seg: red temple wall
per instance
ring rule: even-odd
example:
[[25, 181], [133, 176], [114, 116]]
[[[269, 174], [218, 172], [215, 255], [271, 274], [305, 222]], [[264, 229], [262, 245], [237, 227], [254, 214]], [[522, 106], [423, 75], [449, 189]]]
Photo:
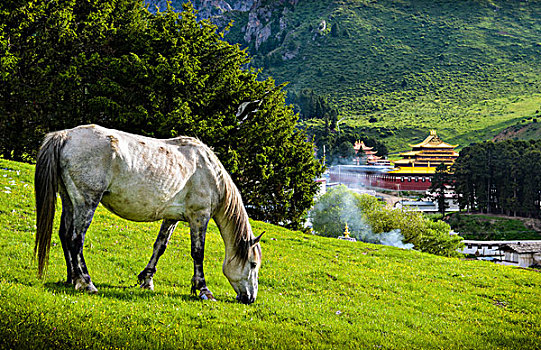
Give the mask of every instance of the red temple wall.
[[412, 175], [408, 176], [398, 176], [386, 174], [367, 174], [359, 173], [361, 174], [343, 173], [330, 173], [330, 182], [337, 182], [345, 184], [356, 184], [369, 187], [381, 188], [383, 189], [405, 191], [425, 191], [431, 186], [431, 180], [430, 176], [416, 176]]

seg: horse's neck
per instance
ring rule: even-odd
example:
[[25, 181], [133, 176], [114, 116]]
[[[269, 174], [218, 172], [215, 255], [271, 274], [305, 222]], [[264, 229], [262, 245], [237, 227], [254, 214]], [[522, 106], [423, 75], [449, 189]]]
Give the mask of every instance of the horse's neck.
[[225, 208], [221, 208], [213, 218], [218, 226], [221, 235], [224, 242], [226, 254], [226, 258], [234, 256], [237, 250], [237, 245], [239, 240], [238, 235], [242, 233], [246, 235], [244, 239], [252, 239], [254, 238], [250, 224], [248, 220], [248, 217], [244, 208], [237, 208], [237, 211], [233, 213], [226, 213]]

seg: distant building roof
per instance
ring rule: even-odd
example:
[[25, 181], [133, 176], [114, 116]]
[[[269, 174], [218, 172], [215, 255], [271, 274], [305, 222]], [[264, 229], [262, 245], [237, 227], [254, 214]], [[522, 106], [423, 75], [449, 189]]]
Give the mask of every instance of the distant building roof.
[[406, 174], [431, 174], [431, 175], [435, 173], [435, 167], [401, 167], [397, 170], [393, 170], [388, 172], [388, 174], [393, 174], [397, 175]]
[[416, 144], [410, 144], [411, 149], [412, 148], [421, 148], [419, 147], [428, 148], [454, 148], [458, 146], [459, 145], [451, 145], [447, 143], [442, 141], [437, 135], [436, 131], [435, 130], [431, 130], [429, 135], [425, 140], [420, 143]]
[[365, 152], [373, 149], [373, 147], [369, 147], [364, 144], [364, 141], [362, 141], [356, 140], [354, 144], [354, 149], [357, 151], [361, 150]]
[[502, 245], [513, 244], [517, 244], [520, 242], [521, 244], [530, 243], [536, 243], [541, 244], [541, 240], [509, 240], [505, 241], [497, 240], [488, 241], [480, 240], [463, 240], [463, 243], [467, 244], [480, 245]]
[[541, 242], [519, 242], [515, 243], [509, 243], [505, 245], [501, 248], [502, 251], [506, 251], [515, 252], [520, 254], [529, 253], [534, 253], [541, 252]]

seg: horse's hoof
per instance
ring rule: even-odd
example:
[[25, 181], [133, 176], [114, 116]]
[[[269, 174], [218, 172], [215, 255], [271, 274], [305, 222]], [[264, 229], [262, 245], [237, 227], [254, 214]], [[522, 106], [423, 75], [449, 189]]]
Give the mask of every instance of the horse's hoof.
[[149, 279], [151, 280], [143, 280], [140, 286], [141, 289], [144, 289], [154, 291], [154, 287], [153, 280]]
[[85, 291], [86, 292], [90, 294], [94, 294], [98, 293], [98, 289], [91, 283], [92, 284], [88, 285]]
[[201, 291], [199, 297], [201, 298], [199, 299], [205, 300], [216, 301], [216, 300], [213, 295], [210, 291], [206, 290], [207, 291]]
[[75, 285], [75, 290], [79, 290], [90, 294], [95, 294], [99, 291], [97, 289], [92, 282], [88, 283], [87, 283], [83, 280], [78, 280], [76, 284]]

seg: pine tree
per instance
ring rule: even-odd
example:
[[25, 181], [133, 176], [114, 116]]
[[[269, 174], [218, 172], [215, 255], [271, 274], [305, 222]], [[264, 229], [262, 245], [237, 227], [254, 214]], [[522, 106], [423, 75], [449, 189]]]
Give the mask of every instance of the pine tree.
[[448, 207], [448, 204], [445, 197], [447, 192], [447, 188], [450, 183], [450, 178], [448, 166], [441, 162], [437, 167], [434, 175], [432, 179], [431, 185], [428, 191], [432, 196], [436, 202], [438, 206], [438, 210], [444, 217], [445, 212]]
[[471, 159], [472, 159], [470, 147], [464, 147], [460, 153], [460, 155], [453, 165], [452, 178], [455, 192], [460, 209], [465, 209], [469, 212], [471, 208], [475, 208], [475, 196], [474, 187], [472, 179]]
[[[250, 215], [258, 219], [298, 228], [318, 188], [314, 181], [323, 168], [313, 156], [313, 145], [307, 141], [304, 133], [295, 127], [296, 117], [291, 109], [285, 105], [285, 92], [272, 79], [260, 80], [256, 71], [245, 68], [251, 60], [238, 46], [228, 44], [216, 27], [206, 20], [197, 21], [191, 4], [184, 5], [184, 12], [178, 13], [169, 8], [163, 12], [151, 13], [137, 0], [53, 0], [36, 2], [0, 2], [0, 47], [7, 48], [5, 59], [0, 59], [0, 152], [4, 157], [19, 160], [33, 158], [44, 134], [49, 131], [68, 128], [81, 124], [94, 123], [130, 132], [162, 138], [184, 135], [197, 137], [213, 148], [239, 187]], [[240, 103], [259, 100], [257, 111], [240, 117], [236, 113]]]

